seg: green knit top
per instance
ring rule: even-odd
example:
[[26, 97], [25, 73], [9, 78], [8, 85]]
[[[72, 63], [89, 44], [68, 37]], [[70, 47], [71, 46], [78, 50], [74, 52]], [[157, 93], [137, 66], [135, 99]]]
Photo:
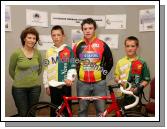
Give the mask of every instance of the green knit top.
[[41, 73], [42, 69], [42, 57], [40, 53], [36, 48], [35, 50], [32, 59], [27, 58], [21, 49], [22, 48], [19, 48], [11, 55], [10, 60], [9, 69], [9, 73], [11, 77], [13, 80], [13, 85], [14, 87], [23, 88], [27, 88], [35, 86], [40, 86], [39, 74]]

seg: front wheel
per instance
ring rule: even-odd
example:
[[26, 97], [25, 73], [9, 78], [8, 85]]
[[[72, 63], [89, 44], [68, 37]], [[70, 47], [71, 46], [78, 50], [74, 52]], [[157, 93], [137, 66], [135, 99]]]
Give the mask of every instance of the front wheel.
[[40, 102], [36, 104], [31, 107], [30, 108], [28, 111], [26, 116], [29, 117], [49, 117], [50, 115], [50, 110], [51, 108], [55, 110], [55, 116], [58, 117], [63, 117], [64, 115], [62, 112], [60, 115], [59, 111], [58, 106], [55, 105], [51, 103], [47, 102]]

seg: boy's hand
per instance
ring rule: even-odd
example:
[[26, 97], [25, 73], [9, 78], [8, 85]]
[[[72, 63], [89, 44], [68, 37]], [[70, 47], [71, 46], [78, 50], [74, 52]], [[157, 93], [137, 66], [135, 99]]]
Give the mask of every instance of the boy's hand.
[[71, 80], [67, 79], [63, 81], [65, 82], [67, 86], [72, 86], [73, 82]]
[[124, 87], [122, 88], [126, 88], [126, 85], [127, 83], [123, 81], [119, 84], [122, 86]]
[[140, 85], [139, 85], [135, 88], [131, 88], [131, 90], [134, 94], [134, 95], [138, 96], [142, 93], [144, 86]]
[[50, 96], [50, 90], [48, 86], [45, 90], [46, 90], [46, 94]]

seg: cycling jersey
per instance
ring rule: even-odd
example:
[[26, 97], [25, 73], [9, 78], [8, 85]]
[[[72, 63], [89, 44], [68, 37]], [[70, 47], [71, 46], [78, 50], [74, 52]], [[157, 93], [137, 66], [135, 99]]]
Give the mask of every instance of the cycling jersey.
[[58, 48], [54, 46], [47, 50], [46, 54], [46, 58], [45, 61], [47, 62], [45, 68], [43, 76], [43, 82], [45, 86], [45, 87], [49, 87], [48, 81], [55, 80], [61, 82], [62, 82], [67, 78], [67, 74], [68, 70], [77, 68], [74, 66], [76, 66], [74, 60], [70, 60], [74, 58], [74, 55], [72, 49], [65, 44], [64, 44]]
[[119, 60], [116, 66], [115, 73], [115, 78], [117, 78], [121, 80], [128, 80], [130, 82], [136, 83], [136, 84], [141, 82], [142, 81], [150, 81], [150, 73], [146, 63], [143, 58], [138, 56], [134, 59], [131, 59], [126, 56], [126, 57], [123, 58]]
[[79, 59], [79, 63], [77, 63], [77, 65], [78, 79], [84, 82], [89, 82], [87, 83], [94, 82], [104, 80], [111, 69], [113, 65], [113, 61], [112, 54], [108, 45], [96, 37], [94, 37], [91, 42], [90, 42], [85, 39], [82, 40], [75, 45], [73, 49], [75, 57], [78, 59]]

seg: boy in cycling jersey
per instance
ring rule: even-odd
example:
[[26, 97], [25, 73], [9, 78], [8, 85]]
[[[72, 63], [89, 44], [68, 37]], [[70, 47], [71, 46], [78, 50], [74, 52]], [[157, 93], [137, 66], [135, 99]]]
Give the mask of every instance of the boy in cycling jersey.
[[[63, 28], [61, 26], [55, 25], [57, 26], [53, 26], [51, 30], [51, 35], [54, 45], [46, 51], [46, 59], [44, 59], [48, 61], [47, 67], [46, 65], [45, 68], [43, 76], [43, 83], [46, 90], [46, 92], [51, 98], [51, 103], [52, 103], [59, 106], [62, 102], [63, 100], [62, 96], [64, 95], [67, 96], [71, 96], [71, 87], [73, 83], [73, 81], [67, 78], [68, 73], [71, 71], [76, 71], [75, 68], [75, 64], [74, 59], [72, 62], [72, 58], [74, 58], [74, 55], [72, 49], [66, 44], [64, 44], [64, 40], [65, 36]], [[64, 82], [67, 84], [60, 88], [51, 86], [50, 83], [52, 81]], [[54, 109], [51, 109], [51, 116], [55, 116], [56, 115]], [[65, 113], [67, 116], [67, 111]], [[71, 106], [71, 101], [70, 104]]]
[[[136, 53], [139, 47], [139, 41], [136, 37], [132, 36], [130, 36], [126, 38], [124, 43], [125, 47], [126, 56], [122, 58], [117, 62], [115, 72], [115, 81], [118, 83], [119, 80], [126, 80], [132, 83], [136, 84], [136, 87], [131, 88], [131, 90], [135, 95], [139, 96], [143, 90], [144, 87], [146, 87], [150, 80], [150, 74], [149, 70], [145, 61], [142, 57], [138, 56], [137, 53]], [[134, 102], [134, 98], [125, 95], [124, 102], [123, 106], [124, 105], [127, 105]], [[122, 84], [123, 85], [124, 85], [123, 81]]]

